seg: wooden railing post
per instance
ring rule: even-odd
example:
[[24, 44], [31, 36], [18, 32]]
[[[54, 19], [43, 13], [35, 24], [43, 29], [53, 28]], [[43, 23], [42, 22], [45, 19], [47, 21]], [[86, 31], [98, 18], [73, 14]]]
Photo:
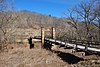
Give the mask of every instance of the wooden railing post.
[[[54, 39], [56, 43], [56, 31], [56, 30], [53, 26], [52, 29], [52, 39]], [[55, 43], [52, 44], [55, 45]]]
[[41, 27], [41, 48], [43, 48], [44, 42], [44, 29], [45, 28]]
[[53, 26], [52, 28], [52, 39], [56, 39], [56, 32], [55, 34], [56, 30]]
[[52, 45], [51, 49], [53, 50], [57, 50], [57, 45], [55, 45], [56, 40], [56, 35], [55, 31], [56, 31], [54, 27], [52, 27], [52, 39], [54, 39], [55, 40], [54, 44], [53, 42]]

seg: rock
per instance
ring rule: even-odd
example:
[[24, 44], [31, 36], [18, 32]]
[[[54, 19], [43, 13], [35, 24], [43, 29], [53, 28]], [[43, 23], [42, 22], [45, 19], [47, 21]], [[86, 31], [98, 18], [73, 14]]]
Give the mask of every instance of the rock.
[[95, 60], [90, 61], [93, 63], [95, 63]]
[[57, 50], [59, 49], [58, 45], [51, 44], [53, 45], [51, 49], [56, 51]]
[[94, 63], [99, 64], [100, 64], [100, 60], [98, 60]]
[[92, 60], [91, 62], [96, 64], [100, 64], [100, 60]]

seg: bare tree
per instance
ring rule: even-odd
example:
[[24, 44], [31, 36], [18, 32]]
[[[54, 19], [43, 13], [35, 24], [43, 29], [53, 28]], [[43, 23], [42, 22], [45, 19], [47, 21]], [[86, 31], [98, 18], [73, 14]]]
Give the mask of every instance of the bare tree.
[[[74, 28], [77, 30], [77, 33], [79, 35], [80, 33], [78, 32], [79, 26], [77, 25], [77, 22], [79, 24], [78, 22], [84, 22], [85, 28], [86, 29], [85, 39], [87, 39], [87, 40], [92, 40], [90, 39], [92, 37], [92, 32], [91, 32], [93, 29], [92, 28], [93, 25], [92, 25], [94, 21], [96, 18], [95, 10], [97, 9], [95, 8], [96, 6], [95, 6], [95, 3], [96, 1], [88, 1], [88, 2], [83, 2], [76, 6], [76, 5], [74, 9], [71, 9], [73, 11], [73, 15], [71, 15], [72, 13], [70, 14], [70, 17], [69, 17], [71, 21], [73, 21], [70, 23], [71, 25], [74, 26]], [[77, 15], [73, 17], [73, 15]], [[72, 23], [72, 22], [74, 22]], [[81, 37], [81, 36], [80, 36]]]
[[[97, 28], [92, 24], [95, 24], [95, 20], [97, 19], [96, 8], [97, 4], [96, 6], [97, 2], [98, 1], [93, 0], [89, 0], [85, 2], [86, 1], [84, 1], [76, 6], [72, 9], [70, 10], [72, 11], [69, 16], [68, 18], [72, 21], [67, 23], [71, 24], [70, 25], [76, 29], [76, 32], [79, 37], [79, 39], [83, 39], [83, 38], [88, 41], [90, 41], [94, 38], [92, 37], [96, 37], [93, 35], [97, 33], [93, 31], [98, 30], [94, 28]], [[89, 44], [87, 44], [86, 46], [86, 50], [87, 48]], [[80, 26], [81, 23], [82, 26]], [[79, 31], [83, 30], [82, 31], [82, 32]], [[84, 38], [83, 36], [84, 34]]]
[[97, 4], [96, 2], [96, 9], [95, 13], [96, 17], [95, 23], [93, 23], [98, 29], [98, 34], [99, 32], [98, 36], [99, 38], [98, 39], [100, 42], [100, 0], [96, 0]]
[[[0, 34], [1, 48], [2, 48], [6, 46], [7, 46], [7, 42], [11, 39], [9, 39], [12, 33], [14, 33], [17, 23], [15, 22], [18, 22], [14, 20], [17, 20], [18, 16], [16, 13], [16, 11], [15, 13], [12, 9], [11, 11], [12, 7], [11, 9], [9, 8], [13, 5], [8, 5], [8, 1], [6, 0], [1, 0], [0, 3]], [[10, 6], [10, 7], [9, 7], [9, 6]]]
[[75, 27], [75, 32], [78, 34], [76, 35], [73, 33], [75, 37], [75, 39], [82, 39], [80, 34], [79, 29], [80, 29], [78, 25], [79, 24], [79, 20], [78, 16], [74, 16], [73, 13], [73, 11], [70, 11], [70, 14], [67, 19], [71, 20], [67, 22], [67, 23], [73, 27], [74, 29]]

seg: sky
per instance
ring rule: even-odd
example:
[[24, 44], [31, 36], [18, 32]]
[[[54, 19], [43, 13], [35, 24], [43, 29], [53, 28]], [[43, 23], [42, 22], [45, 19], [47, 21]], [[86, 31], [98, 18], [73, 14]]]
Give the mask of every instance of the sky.
[[81, 0], [14, 0], [15, 6], [19, 12], [21, 10], [26, 10], [40, 13], [53, 16], [58, 17], [63, 17], [63, 14], [69, 12], [67, 10], [73, 7], [78, 4]]

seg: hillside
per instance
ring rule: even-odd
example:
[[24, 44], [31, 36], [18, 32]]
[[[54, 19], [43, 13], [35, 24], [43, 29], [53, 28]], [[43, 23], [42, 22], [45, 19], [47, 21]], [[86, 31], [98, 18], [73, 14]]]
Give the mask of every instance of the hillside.
[[[17, 12], [20, 17], [19, 23], [20, 21], [21, 25], [20, 27], [26, 27], [30, 28], [28, 27], [34, 27], [35, 25], [44, 26], [54, 26], [64, 28], [69, 25], [67, 23], [65, 20], [66, 19], [54, 17], [50, 15], [46, 15], [35, 12], [31, 12], [26, 10], [22, 10], [22, 11]], [[22, 25], [23, 25], [24, 26], [22, 26]]]

